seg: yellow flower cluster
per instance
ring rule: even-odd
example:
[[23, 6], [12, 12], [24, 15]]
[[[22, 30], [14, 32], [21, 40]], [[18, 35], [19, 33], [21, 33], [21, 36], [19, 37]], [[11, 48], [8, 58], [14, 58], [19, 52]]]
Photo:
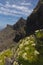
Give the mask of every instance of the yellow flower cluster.
[[21, 40], [19, 46], [18, 57], [20, 58], [21, 57], [25, 60], [27, 60], [31, 62], [36, 60], [38, 55], [39, 54], [41, 54], [35, 49], [36, 43], [35, 38], [32, 34], [30, 37], [26, 37], [25, 39]]
[[19, 65], [18, 62], [14, 61], [13, 65]]

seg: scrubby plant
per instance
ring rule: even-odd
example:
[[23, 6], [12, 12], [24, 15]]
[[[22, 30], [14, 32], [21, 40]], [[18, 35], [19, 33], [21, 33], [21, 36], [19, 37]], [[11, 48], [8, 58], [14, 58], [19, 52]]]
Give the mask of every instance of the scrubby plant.
[[[36, 49], [35, 47], [37, 43], [34, 36], [32, 35], [29, 37], [24, 38], [26, 39], [21, 40], [20, 43], [19, 47], [17, 48], [19, 48], [18, 59], [21, 60], [20, 64], [22, 61], [26, 61], [27, 62], [28, 60], [28, 63], [32, 63], [37, 61], [38, 59], [38, 55], [40, 54]], [[26, 62], [25, 64], [27, 65]], [[22, 64], [24, 65], [24, 63]], [[22, 44], [21, 42], [22, 41]]]
[[5, 57], [8, 56], [6, 57], [11, 58], [13, 54], [12, 50], [10, 49], [6, 49], [8, 50], [5, 50], [1, 52], [0, 53], [0, 65], [5, 65]]
[[[42, 64], [43, 65], [43, 46], [42, 48], [43, 44], [43, 39], [42, 41], [43, 37], [43, 30], [38, 30], [34, 32], [36, 33], [32, 35], [30, 35], [30, 36], [25, 38], [21, 40], [20, 40], [18, 48], [16, 52], [18, 52], [17, 58], [19, 63], [19, 64], [26, 65], [41, 65]], [[42, 44], [42, 45], [41, 46], [41, 44]]]

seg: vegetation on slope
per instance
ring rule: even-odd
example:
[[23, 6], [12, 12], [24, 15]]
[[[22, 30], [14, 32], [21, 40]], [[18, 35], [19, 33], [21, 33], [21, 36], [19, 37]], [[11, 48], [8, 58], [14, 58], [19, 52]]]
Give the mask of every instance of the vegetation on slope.
[[[8, 49], [2, 52], [0, 52], [0, 65], [7, 65], [5, 64], [7, 62], [5, 60], [6, 57], [7, 59], [10, 58], [10, 61], [9, 62], [11, 61], [11, 62], [13, 61], [13, 63], [11, 65], [43, 65], [43, 30], [37, 30], [37, 31], [35, 31], [35, 33], [32, 35], [29, 36], [29, 37], [26, 37], [24, 39], [21, 39], [16, 47], [16, 48], [13, 47], [11, 49]], [[13, 59], [11, 59], [13, 57]], [[14, 50], [16, 50], [14, 51]], [[13, 59], [14, 59], [14, 60]], [[12, 61], [11, 60], [12, 60]], [[8, 62], [7, 63], [8, 63]], [[9, 65], [9, 64], [8, 65]]]
[[[43, 30], [38, 30], [34, 32], [36, 33], [32, 35], [30, 35], [30, 36], [25, 38], [21, 40], [20, 40], [18, 48], [16, 52], [16, 57], [18, 61], [19, 64], [22, 65], [20, 64], [25, 65], [35, 65], [33, 64], [38, 65], [43, 65]], [[18, 52], [18, 56], [17, 54]], [[15, 63], [14, 65], [16, 65]], [[17, 65], [18, 65], [18, 64], [17, 63]]]
[[11, 49], [7, 49], [7, 50], [0, 52], [0, 65], [5, 65], [5, 58], [8, 57], [6, 58], [11, 58], [13, 54], [12, 50]]

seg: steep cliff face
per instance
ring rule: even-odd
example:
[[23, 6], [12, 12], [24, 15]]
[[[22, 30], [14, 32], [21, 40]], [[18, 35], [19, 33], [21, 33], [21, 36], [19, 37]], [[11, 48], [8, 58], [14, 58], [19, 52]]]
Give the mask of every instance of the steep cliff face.
[[43, 27], [43, 0], [39, 0], [38, 4], [35, 9], [34, 9], [32, 13], [27, 19], [27, 26], [26, 31], [27, 29], [27, 34], [32, 33], [36, 30], [38, 29], [42, 29]]

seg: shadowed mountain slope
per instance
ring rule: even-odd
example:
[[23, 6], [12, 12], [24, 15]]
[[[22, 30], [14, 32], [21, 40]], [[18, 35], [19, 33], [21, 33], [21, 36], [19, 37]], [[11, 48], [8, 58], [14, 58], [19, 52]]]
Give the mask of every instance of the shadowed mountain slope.
[[35, 9], [34, 9], [32, 13], [27, 19], [27, 26], [26, 31], [27, 29], [27, 34], [32, 33], [36, 30], [39, 29], [43, 29], [43, 0], [39, 0], [38, 4]]
[[5, 27], [7, 28], [5, 28], [1, 31], [0, 32], [0, 51], [10, 47], [16, 43], [22, 38], [25, 36], [25, 30], [26, 24], [26, 20], [25, 20], [22, 18], [20, 18], [17, 23], [13, 25], [9, 25], [9, 24]]

